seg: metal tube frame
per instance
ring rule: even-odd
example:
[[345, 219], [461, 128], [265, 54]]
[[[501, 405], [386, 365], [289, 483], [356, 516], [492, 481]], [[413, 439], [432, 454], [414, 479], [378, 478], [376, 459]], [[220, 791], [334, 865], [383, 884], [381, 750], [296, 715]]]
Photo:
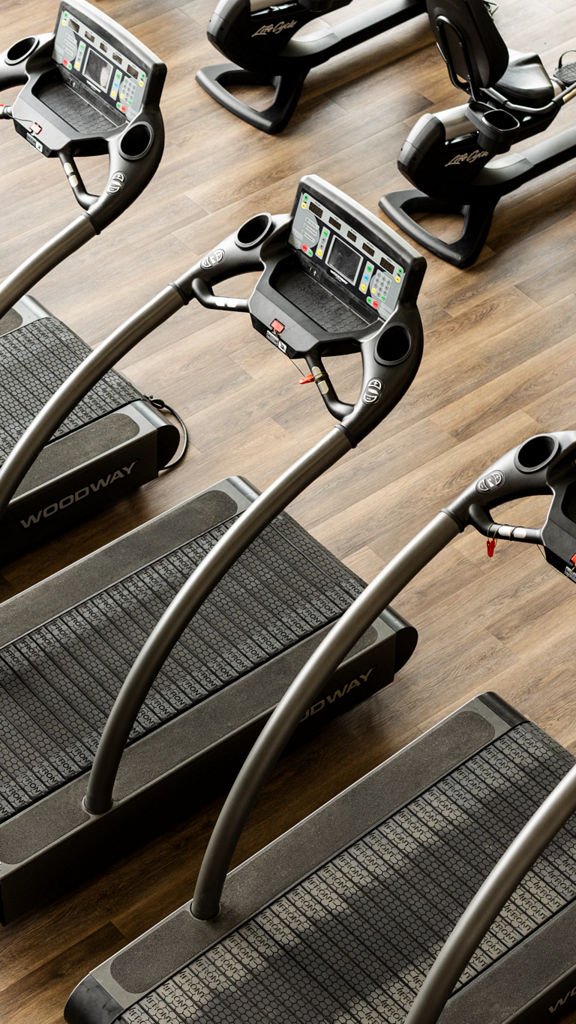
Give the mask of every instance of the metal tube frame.
[[437, 515], [388, 565], [362, 593], [324, 639], [284, 695], [253, 746], [232, 787], [215, 825], [200, 868], [191, 911], [199, 919], [211, 919], [218, 915], [221, 895], [232, 856], [250, 810], [270, 771], [295, 730], [302, 715], [335, 670], [363, 633], [406, 585], [415, 576], [463, 529], [463, 525], [445, 509]]
[[88, 213], [83, 213], [74, 220], [27, 259], [3, 281], [0, 287], [0, 320], [18, 300], [50, 271], [97, 234], [99, 234]]
[[462, 915], [437, 957], [407, 1015], [405, 1024], [436, 1024], [451, 993], [471, 957], [500, 911], [537, 858], [576, 809], [576, 766], [570, 770], [533, 815], [502, 856]]
[[172, 601], [147, 639], [123, 684], [104, 728], [94, 760], [84, 801], [84, 810], [93, 815], [105, 814], [113, 804], [113, 789], [119, 765], [132, 728], [141, 707], [159, 671], [190, 620], [229, 568], [262, 530], [301, 492], [354, 446], [341, 426], [337, 426], [290, 467], [249, 506], [206, 556]]

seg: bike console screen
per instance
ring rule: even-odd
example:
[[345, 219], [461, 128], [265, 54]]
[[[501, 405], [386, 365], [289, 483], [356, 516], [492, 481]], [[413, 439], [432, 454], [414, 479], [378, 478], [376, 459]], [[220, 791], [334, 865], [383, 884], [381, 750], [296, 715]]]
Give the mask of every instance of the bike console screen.
[[349, 211], [333, 206], [328, 197], [303, 188], [297, 196], [293, 211], [293, 220], [289, 243], [297, 256], [302, 269], [323, 287], [334, 293], [365, 322], [386, 321], [396, 308], [403, 286], [406, 268], [399, 264], [395, 256], [386, 250], [386, 241], [382, 233], [372, 232], [354, 216], [354, 208]]
[[[117, 124], [131, 120], [140, 112], [145, 99], [150, 71], [121, 47], [104, 26], [80, 17], [73, 7], [64, 3], [60, 8], [54, 41], [53, 58], [65, 82], [76, 94], [78, 98], [86, 101]], [[51, 106], [56, 96], [48, 90], [48, 94], [42, 93], [41, 97], [44, 102], [66, 119], [66, 112]], [[69, 115], [75, 122], [79, 113], [72, 104]], [[74, 127], [81, 128], [80, 124], [73, 123]]]

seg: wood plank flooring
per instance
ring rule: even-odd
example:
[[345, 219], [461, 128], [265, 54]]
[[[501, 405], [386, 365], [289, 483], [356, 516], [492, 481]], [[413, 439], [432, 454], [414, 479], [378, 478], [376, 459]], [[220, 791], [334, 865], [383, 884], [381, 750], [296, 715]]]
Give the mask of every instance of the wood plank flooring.
[[[214, 0], [100, 0], [99, 7], [132, 30], [166, 61], [169, 71], [163, 99], [167, 143], [162, 165], [146, 193], [121, 219], [33, 289], [36, 297], [93, 345], [240, 223], [256, 211], [289, 211], [300, 174], [318, 172], [375, 212], [380, 193], [404, 186], [395, 163], [401, 143], [421, 112], [459, 103], [422, 17], [312, 72], [293, 122], [279, 138], [262, 135], [218, 107], [193, 81], [196, 68], [219, 60], [204, 36]], [[429, 256], [420, 304], [425, 332], [425, 357], [412, 389], [388, 420], [361, 446], [295, 503], [291, 513], [351, 567], [369, 580], [427, 520], [499, 454], [535, 432], [576, 427], [576, 192], [572, 162], [501, 202], [482, 258], [472, 270], [458, 271]], [[284, 758], [254, 812], [236, 858], [243, 859], [476, 693], [493, 688], [576, 752], [576, 589], [544, 563], [537, 549], [499, 544], [494, 559], [486, 559], [484, 540], [471, 532], [458, 539], [396, 602], [396, 608], [418, 627], [421, 640], [414, 656], [390, 687], [323, 731], [319, 740]], [[138, 346], [122, 366], [138, 386], [176, 406], [188, 423], [192, 443], [185, 465], [49, 546], [1, 568], [0, 597], [6, 598], [226, 475], [240, 473], [262, 488], [331, 426], [315, 389], [298, 388], [298, 370], [251, 330], [248, 318], [190, 307]], [[29, 915], [0, 933], [0, 1021], [4, 1024], [57, 1024], [69, 991], [90, 968], [188, 898], [219, 801], [211, 801], [201, 812], [69, 896]], [[77, 213], [58, 161], [42, 161], [3, 121], [0, 185], [1, 224], [0, 279]], [[496, 20], [510, 47], [539, 50], [550, 69], [562, 51], [576, 46], [576, 8], [572, 0], [502, 0]], [[4, 2], [0, 46], [53, 27], [57, 6], [48, 0]], [[508, 513], [529, 524], [541, 522], [544, 507], [540, 498]], [[562, 112], [554, 131], [573, 123], [576, 103]]]

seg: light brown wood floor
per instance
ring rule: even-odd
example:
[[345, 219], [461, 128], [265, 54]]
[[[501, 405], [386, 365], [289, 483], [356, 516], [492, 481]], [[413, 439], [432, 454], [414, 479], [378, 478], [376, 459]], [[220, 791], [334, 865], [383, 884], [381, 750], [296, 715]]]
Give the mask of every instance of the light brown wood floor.
[[[292, 507], [293, 515], [367, 580], [450, 498], [499, 454], [537, 431], [576, 427], [576, 195], [573, 165], [568, 164], [501, 202], [484, 254], [473, 269], [463, 273], [430, 257], [420, 302], [425, 331], [425, 359], [410, 393], [371, 438]], [[168, 63], [169, 73], [163, 100], [167, 142], [163, 164], [146, 193], [123, 218], [40, 284], [33, 293], [92, 345], [255, 211], [288, 211], [301, 172], [317, 171], [374, 211], [381, 192], [404, 186], [394, 164], [400, 145], [420, 112], [459, 103], [421, 18], [310, 74], [297, 115], [282, 137], [265, 137], [217, 107], [194, 83], [195, 68], [218, 59], [204, 36], [213, 0], [101, 0], [101, 8], [135, 32]], [[318, 741], [285, 758], [256, 809], [238, 853], [241, 860], [476, 693], [493, 688], [576, 752], [576, 589], [547, 565], [536, 549], [500, 544], [492, 561], [486, 559], [484, 539], [470, 532], [453, 544], [395, 604], [421, 631], [418, 650], [392, 686], [325, 730]], [[50, 546], [3, 568], [0, 585], [4, 599], [223, 476], [240, 472], [262, 488], [331, 425], [314, 389], [298, 389], [295, 368], [251, 329], [247, 318], [189, 307], [138, 347], [123, 367], [143, 390], [163, 397], [183, 412], [192, 436], [184, 466]], [[57, 1024], [70, 989], [89, 969], [191, 895], [199, 859], [218, 808], [216, 802], [66, 899], [55, 901], [0, 933], [0, 1020], [12, 1024]], [[57, 161], [44, 161], [2, 123], [0, 279], [77, 213]], [[515, 49], [538, 49], [550, 68], [562, 51], [576, 45], [576, 8], [572, 0], [502, 0], [497, 24]], [[56, 12], [54, 0], [4, 0], [1, 47], [31, 32], [52, 30]], [[545, 507], [539, 498], [516, 512], [522, 522], [538, 523]], [[564, 126], [574, 117], [575, 104], [560, 115]]]

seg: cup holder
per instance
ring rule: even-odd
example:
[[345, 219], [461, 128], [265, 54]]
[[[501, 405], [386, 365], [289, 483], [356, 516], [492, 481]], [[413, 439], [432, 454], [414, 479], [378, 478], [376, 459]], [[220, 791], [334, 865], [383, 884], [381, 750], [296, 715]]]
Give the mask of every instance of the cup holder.
[[23, 61], [37, 48], [39, 41], [37, 37], [33, 36], [29, 36], [18, 41], [8, 48], [4, 58], [6, 63], [10, 65], [14, 65]]
[[408, 356], [411, 349], [411, 339], [409, 334], [405, 327], [398, 324], [391, 327], [383, 333], [377, 344], [376, 351], [376, 357], [380, 363], [387, 365], [395, 365], [405, 360]]
[[525, 472], [534, 472], [546, 466], [552, 459], [559, 449], [559, 443], [557, 439], [550, 435], [543, 434], [534, 436], [520, 446], [516, 454], [515, 461], [518, 468]]
[[119, 140], [119, 147], [121, 155], [126, 159], [131, 160], [136, 160], [142, 158], [149, 150], [152, 144], [153, 138], [153, 133], [150, 125], [144, 121], [136, 124], [132, 124], [124, 133]]
[[508, 150], [514, 139], [515, 134], [520, 127], [520, 123], [514, 115], [503, 109], [490, 109], [482, 113], [479, 122], [478, 145], [495, 155]]
[[488, 130], [492, 130], [497, 133], [501, 133], [515, 130], [519, 128], [520, 124], [519, 120], [511, 113], [503, 109], [492, 109], [485, 112], [482, 116], [482, 121]]
[[265, 213], [254, 216], [244, 223], [237, 231], [235, 241], [239, 248], [246, 250], [257, 246], [263, 241], [270, 231], [272, 226], [272, 217]]

